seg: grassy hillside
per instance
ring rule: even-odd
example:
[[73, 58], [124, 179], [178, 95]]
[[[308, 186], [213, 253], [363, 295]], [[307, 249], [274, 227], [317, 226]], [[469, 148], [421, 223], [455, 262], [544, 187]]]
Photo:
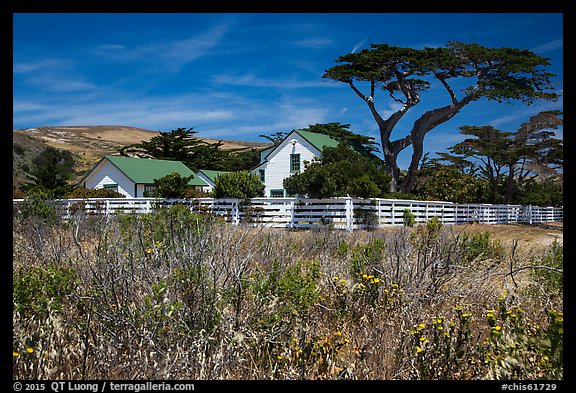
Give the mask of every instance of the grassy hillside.
[[[13, 130], [13, 182], [15, 189], [26, 180], [26, 172], [31, 166], [32, 159], [48, 146], [72, 152], [76, 162], [75, 171], [78, 179], [84, 174], [104, 155], [117, 153], [122, 146], [148, 141], [160, 132], [140, 128], [125, 126], [66, 126], [50, 127], [42, 127], [18, 130]], [[238, 149], [256, 147], [268, 147], [269, 143], [228, 140], [223, 140], [222, 149]], [[217, 142], [218, 140], [203, 138], [198, 138], [209, 143]]]

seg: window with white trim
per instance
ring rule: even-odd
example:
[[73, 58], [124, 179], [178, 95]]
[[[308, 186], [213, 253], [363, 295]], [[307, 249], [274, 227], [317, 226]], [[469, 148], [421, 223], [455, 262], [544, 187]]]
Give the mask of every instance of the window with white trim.
[[300, 171], [300, 154], [291, 154], [290, 157], [290, 172], [293, 173], [299, 173]]

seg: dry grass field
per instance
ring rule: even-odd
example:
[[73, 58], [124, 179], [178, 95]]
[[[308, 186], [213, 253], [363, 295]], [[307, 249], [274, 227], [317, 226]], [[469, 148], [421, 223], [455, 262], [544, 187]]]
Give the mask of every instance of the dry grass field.
[[433, 221], [413, 228], [398, 227], [350, 233], [336, 230], [299, 231], [233, 226], [209, 216], [193, 214], [176, 206], [153, 215], [75, 218], [68, 222], [33, 215], [14, 217], [13, 236], [14, 296], [13, 329], [13, 378], [22, 379], [295, 380], [390, 380], [563, 379], [562, 226], [491, 225], [443, 226]]

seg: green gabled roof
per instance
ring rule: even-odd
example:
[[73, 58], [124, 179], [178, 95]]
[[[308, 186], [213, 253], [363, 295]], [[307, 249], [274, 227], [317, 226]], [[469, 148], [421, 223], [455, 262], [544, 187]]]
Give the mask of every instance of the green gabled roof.
[[203, 169], [198, 171], [199, 172], [201, 172], [207, 177], [214, 183], [215, 183], [216, 177], [222, 174], [229, 173], [226, 171], [208, 170]]
[[207, 185], [204, 181], [196, 176], [186, 165], [179, 161], [165, 160], [142, 158], [138, 158], [119, 156], [106, 156], [103, 158], [108, 160], [122, 172], [131, 180], [135, 183], [142, 184], [153, 184], [155, 179], [159, 179], [173, 172], [178, 172], [182, 177], [195, 176], [187, 183], [190, 185]]
[[338, 140], [330, 136], [323, 134], [299, 130], [294, 131], [305, 139], [317, 149], [321, 152], [325, 147], [337, 147], [339, 143]]
[[[297, 133], [305, 139], [317, 149], [322, 152], [324, 148], [329, 147], [336, 148], [341, 141], [337, 138], [323, 134], [308, 131], [296, 130], [295, 132]], [[374, 155], [364, 148], [361, 144], [357, 143], [349, 143], [350, 147], [355, 151], [361, 155], [368, 157], [374, 157]]]

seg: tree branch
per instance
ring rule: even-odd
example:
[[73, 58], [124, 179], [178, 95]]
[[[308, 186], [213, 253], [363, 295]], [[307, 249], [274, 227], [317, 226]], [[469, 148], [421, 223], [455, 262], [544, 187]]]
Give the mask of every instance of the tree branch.
[[563, 270], [544, 265], [525, 265], [527, 266], [522, 266], [510, 271], [505, 275], [512, 275], [520, 271], [528, 269], [540, 269], [552, 271], [556, 272], [560, 274], [563, 274]]
[[454, 92], [445, 80], [446, 78], [441, 76], [439, 73], [435, 73], [436, 78], [439, 80], [446, 89], [448, 92], [451, 98], [451, 100], [454, 105], [456, 105], [458, 102], [457, 98]]

